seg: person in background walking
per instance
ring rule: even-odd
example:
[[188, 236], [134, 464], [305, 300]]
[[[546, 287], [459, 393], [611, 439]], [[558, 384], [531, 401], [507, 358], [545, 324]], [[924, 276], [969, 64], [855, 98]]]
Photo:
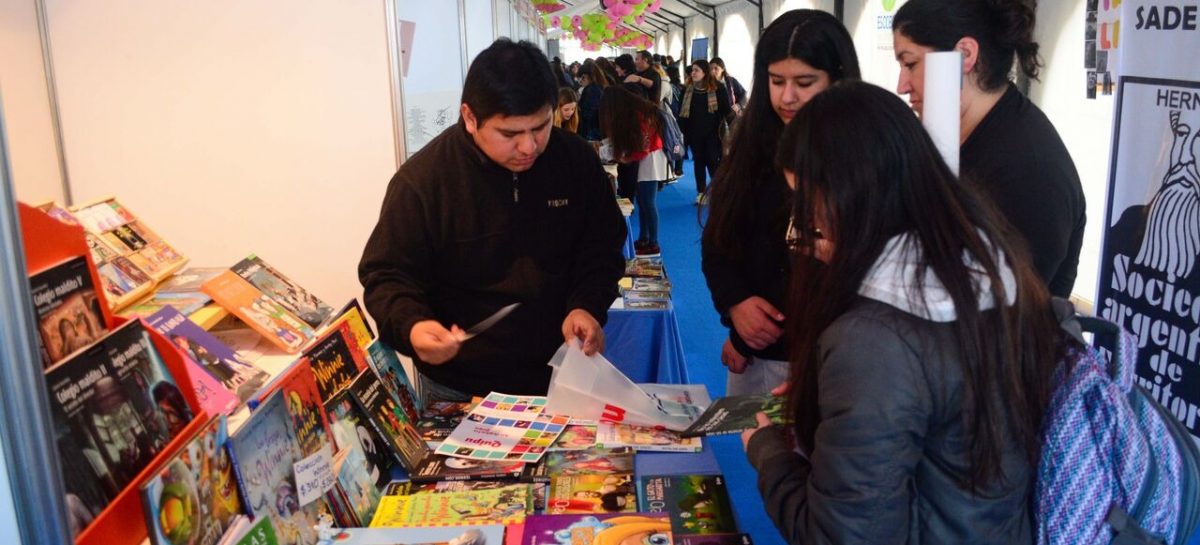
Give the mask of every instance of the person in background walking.
[[734, 115], [739, 115], [747, 102], [747, 93], [744, 87], [738, 80], [728, 73], [724, 61], [719, 57], [714, 57], [710, 62], [710, 69], [714, 78], [720, 83], [724, 85], [728, 93], [732, 111]]
[[731, 111], [728, 93], [723, 86], [712, 77], [708, 61], [700, 59], [689, 65], [689, 82], [684, 92], [679, 115], [680, 126], [692, 155], [697, 194], [695, 203], [700, 206], [706, 204], [707, 180], [709, 176], [715, 176], [720, 163], [722, 150], [720, 139], [721, 127]]

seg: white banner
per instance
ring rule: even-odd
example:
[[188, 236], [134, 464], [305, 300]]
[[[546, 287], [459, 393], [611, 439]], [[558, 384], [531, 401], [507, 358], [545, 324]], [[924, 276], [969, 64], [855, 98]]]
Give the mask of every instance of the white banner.
[[1195, 434], [1200, 437], [1200, 168], [1200, 63], [1196, 55], [1200, 48], [1200, 0], [1178, 1], [1125, 0], [1121, 8], [1119, 82], [1107, 211], [1097, 306], [1099, 314], [1122, 325], [1139, 338], [1138, 382]]

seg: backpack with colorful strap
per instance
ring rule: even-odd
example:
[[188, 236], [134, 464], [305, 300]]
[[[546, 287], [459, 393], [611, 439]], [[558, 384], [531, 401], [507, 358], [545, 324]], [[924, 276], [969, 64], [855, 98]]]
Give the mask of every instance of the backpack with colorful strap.
[[[1081, 316], [1063, 323], [1072, 333], [1064, 364], [1056, 377], [1056, 387], [1044, 422], [1043, 443], [1035, 490], [1035, 510], [1038, 544], [1137, 544], [1148, 543], [1185, 544], [1200, 543], [1200, 452], [1188, 430], [1134, 381], [1138, 342], [1132, 335], [1109, 321]], [[1091, 332], [1112, 357], [1084, 341], [1082, 331]]]

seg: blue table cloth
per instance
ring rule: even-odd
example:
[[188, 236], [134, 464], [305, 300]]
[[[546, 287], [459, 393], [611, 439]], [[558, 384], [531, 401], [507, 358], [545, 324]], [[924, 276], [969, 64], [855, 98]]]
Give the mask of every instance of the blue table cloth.
[[605, 357], [636, 383], [685, 384], [690, 383], [685, 361], [678, 324], [673, 306], [669, 303], [666, 309], [631, 310], [627, 309], [609, 309], [608, 322], [604, 329], [606, 336]]

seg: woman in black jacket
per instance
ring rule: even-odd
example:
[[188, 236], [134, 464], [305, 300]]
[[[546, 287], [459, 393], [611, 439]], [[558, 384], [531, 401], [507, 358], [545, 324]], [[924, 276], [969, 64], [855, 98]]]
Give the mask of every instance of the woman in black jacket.
[[599, 112], [603, 89], [608, 86], [609, 82], [603, 70], [589, 59], [580, 68], [580, 80], [581, 88], [578, 106], [579, 125], [577, 134], [590, 142], [598, 144], [603, 138], [599, 125]]
[[748, 107], [730, 141], [728, 155], [723, 161], [712, 188], [709, 216], [702, 235], [702, 268], [716, 308], [729, 332], [722, 349], [721, 361], [729, 370], [726, 395], [763, 394], [787, 379], [788, 359], [783, 308], [786, 301], [789, 264], [784, 240], [791, 196], [781, 170], [775, 166], [774, 157], [783, 127], [809, 99], [839, 80], [860, 78], [858, 63], [851, 35], [835, 17], [821, 10], [795, 10], [782, 14], [764, 32], [755, 51], [754, 84]]
[[923, 112], [924, 56], [927, 52], [959, 50], [963, 53], [963, 82], [961, 96], [961, 171], [963, 180], [979, 185], [1021, 235], [1031, 252], [1035, 268], [1054, 296], [1070, 297], [1076, 277], [1086, 220], [1085, 198], [1075, 165], [1059, 135], [1046, 116], [1008, 80], [1015, 58], [1019, 64], [1018, 69], [1030, 79], [1037, 79], [1040, 66], [1037, 43], [1033, 41], [1035, 11], [1029, 0], [912, 0], [898, 10], [892, 22], [896, 57], [901, 66], [897, 92], [908, 95], [914, 111]]
[[694, 62], [689, 66], [689, 82], [684, 92], [679, 115], [679, 124], [692, 155], [697, 190], [696, 205], [706, 204], [707, 176], [715, 176], [720, 163], [722, 151], [720, 137], [721, 127], [731, 111], [727, 90], [711, 76], [709, 62], [702, 59]]
[[862, 82], [841, 82], [813, 98], [786, 128], [778, 158], [796, 192], [790, 237], [797, 254], [817, 257], [825, 267], [797, 267], [792, 285], [797, 292], [789, 326], [795, 338], [790, 403], [799, 455], [784, 430], [758, 415], [760, 428], [742, 434], [750, 461], [757, 471], [766, 509], [789, 543], [1033, 543], [1031, 499], [1042, 417], [1052, 395], [1052, 376], [1063, 349], [1055, 312], [1021, 245], [1010, 238], [1003, 219], [972, 185], [959, 183], [918, 121], [900, 99], [886, 90]]

